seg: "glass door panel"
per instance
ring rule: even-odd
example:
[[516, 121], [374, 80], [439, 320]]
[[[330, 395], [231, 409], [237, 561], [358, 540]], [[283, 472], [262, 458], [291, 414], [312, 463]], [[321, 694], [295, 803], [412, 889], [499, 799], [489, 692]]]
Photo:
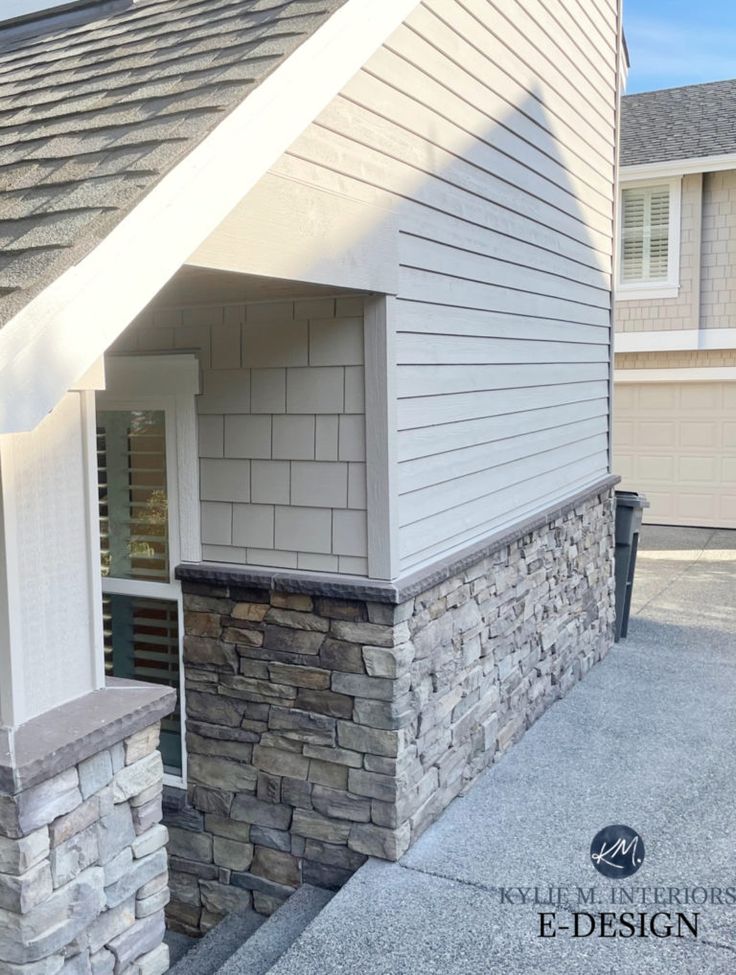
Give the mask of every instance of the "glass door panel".
[[[167, 413], [162, 409], [100, 409], [97, 413], [97, 452], [105, 656], [106, 672], [113, 676], [172, 686], [180, 693], [181, 593], [178, 583], [172, 581], [170, 536]], [[175, 712], [162, 721], [160, 748], [167, 773], [182, 776], [183, 758], [180, 694]]]

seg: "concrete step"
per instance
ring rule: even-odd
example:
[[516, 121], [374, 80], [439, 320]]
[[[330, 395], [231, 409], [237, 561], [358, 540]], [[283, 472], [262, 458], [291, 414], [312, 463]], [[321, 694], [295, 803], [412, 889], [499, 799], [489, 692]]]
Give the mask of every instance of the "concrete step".
[[237, 950], [216, 971], [216, 975], [265, 975], [296, 940], [332, 898], [334, 893], [304, 884]]
[[167, 937], [172, 955], [172, 962], [168, 975], [214, 975], [267, 920], [263, 916], [253, 911], [244, 911], [230, 914], [200, 939], [192, 940], [191, 946], [182, 954], [185, 947], [181, 937], [171, 933]]

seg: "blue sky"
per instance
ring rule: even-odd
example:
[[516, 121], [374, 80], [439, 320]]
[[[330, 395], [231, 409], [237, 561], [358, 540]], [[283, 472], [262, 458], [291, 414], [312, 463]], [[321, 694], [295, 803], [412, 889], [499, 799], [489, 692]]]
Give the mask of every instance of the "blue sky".
[[624, 25], [632, 64], [627, 87], [627, 93], [736, 77], [736, 2], [732, 0], [624, 0]]

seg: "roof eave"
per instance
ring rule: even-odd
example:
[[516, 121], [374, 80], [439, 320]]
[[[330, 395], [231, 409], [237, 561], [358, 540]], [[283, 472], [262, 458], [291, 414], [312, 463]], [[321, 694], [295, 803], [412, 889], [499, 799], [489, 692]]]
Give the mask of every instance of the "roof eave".
[[736, 153], [722, 154], [688, 158], [665, 160], [651, 163], [630, 165], [620, 165], [619, 176], [620, 181], [638, 180], [660, 178], [668, 178], [696, 173], [715, 172], [736, 169]]
[[143, 200], [80, 262], [69, 269], [19, 311], [0, 332], [0, 434], [33, 430], [227, 215], [418, 4], [418, 0], [397, 0], [376, 4], [374, 0], [348, 0], [149, 192]]

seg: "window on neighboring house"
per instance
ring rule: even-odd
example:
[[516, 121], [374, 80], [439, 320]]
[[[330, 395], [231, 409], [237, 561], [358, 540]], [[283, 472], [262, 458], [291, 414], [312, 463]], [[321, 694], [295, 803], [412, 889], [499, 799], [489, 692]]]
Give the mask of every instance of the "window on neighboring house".
[[625, 298], [676, 297], [679, 280], [679, 188], [670, 182], [645, 185], [624, 186], [621, 192], [619, 221], [618, 278], [618, 295]]

